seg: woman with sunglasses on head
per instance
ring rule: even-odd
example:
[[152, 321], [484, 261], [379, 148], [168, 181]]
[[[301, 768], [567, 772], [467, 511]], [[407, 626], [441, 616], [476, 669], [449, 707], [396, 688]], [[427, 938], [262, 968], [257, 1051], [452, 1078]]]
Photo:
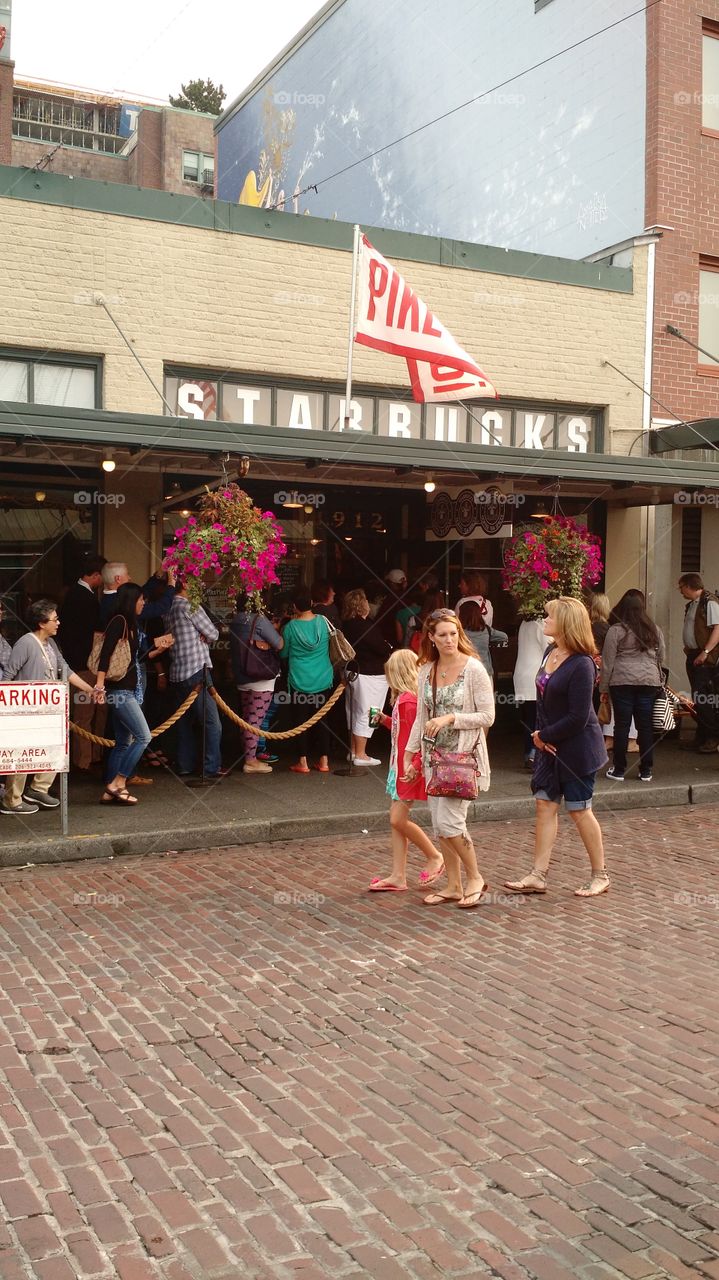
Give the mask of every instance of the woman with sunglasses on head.
[[[430, 758], [433, 750], [474, 753], [478, 764], [480, 790], [488, 790], [490, 774], [485, 732], [494, 722], [495, 710], [491, 680], [469, 641], [456, 614], [450, 609], [436, 609], [426, 619], [420, 648], [417, 715], [404, 754], [403, 782], [412, 782], [419, 774], [412, 761], [415, 753], [422, 749], [425, 778], [429, 782], [431, 774]], [[488, 887], [478, 867], [474, 847], [467, 830], [469, 800], [451, 796], [429, 796], [428, 800], [434, 832], [443, 855], [447, 874], [446, 891], [430, 893], [423, 901], [432, 906], [454, 901], [462, 910], [477, 907]], [[467, 878], [463, 889], [462, 870]]]
[[560, 805], [563, 799], [588, 855], [592, 874], [588, 883], [575, 891], [576, 896], [591, 897], [606, 893], [610, 882], [605, 866], [602, 833], [591, 806], [597, 770], [608, 760], [602, 732], [592, 703], [597, 673], [594, 658], [596, 648], [588, 612], [582, 601], [569, 597], [561, 597], [547, 602], [544, 632], [550, 643], [536, 679], [537, 693], [537, 728], [532, 736], [537, 753], [531, 785], [536, 804], [534, 863], [532, 870], [520, 880], [505, 883], [506, 888], [520, 894], [545, 894], [548, 869], [557, 834]]

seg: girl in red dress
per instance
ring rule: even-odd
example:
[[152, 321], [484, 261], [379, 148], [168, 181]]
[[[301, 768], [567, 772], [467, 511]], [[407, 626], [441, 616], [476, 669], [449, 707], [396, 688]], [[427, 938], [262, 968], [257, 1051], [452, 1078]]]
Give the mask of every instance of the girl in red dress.
[[393, 863], [391, 873], [386, 877], [375, 877], [368, 888], [373, 892], [399, 892], [407, 890], [406, 872], [408, 851], [410, 841], [424, 854], [427, 865], [418, 878], [422, 887], [433, 884], [444, 872], [443, 857], [426, 832], [410, 819], [411, 804], [416, 800], [426, 800], [426, 789], [419, 754], [416, 763], [418, 775], [414, 781], [404, 782], [400, 777], [407, 741], [416, 716], [417, 708], [418, 667], [416, 655], [409, 649], [401, 649], [394, 652], [385, 665], [385, 674], [390, 690], [392, 705], [392, 717], [381, 714], [378, 723], [391, 731], [391, 756], [386, 789], [391, 801], [389, 814]]

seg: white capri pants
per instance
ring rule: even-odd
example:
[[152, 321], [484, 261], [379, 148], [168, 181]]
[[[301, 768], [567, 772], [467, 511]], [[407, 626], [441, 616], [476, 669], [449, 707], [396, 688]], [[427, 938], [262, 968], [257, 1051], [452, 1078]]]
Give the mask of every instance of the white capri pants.
[[345, 696], [347, 721], [350, 732], [359, 737], [370, 739], [375, 729], [368, 722], [369, 707], [383, 708], [388, 690], [388, 684], [384, 675], [361, 675], [350, 685], [351, 694], [352, 720], [350, 724], [350, 700], [349, 691]]
[[[438, 838], [444, 837], [467, 836], [467, 817], [470, 801], [457, 798], [433, 796], [428, 795], [427, 799], [434, 835]], [[425, 781], [429, 781], [430, 775], [428, 771], [425, 775]]]

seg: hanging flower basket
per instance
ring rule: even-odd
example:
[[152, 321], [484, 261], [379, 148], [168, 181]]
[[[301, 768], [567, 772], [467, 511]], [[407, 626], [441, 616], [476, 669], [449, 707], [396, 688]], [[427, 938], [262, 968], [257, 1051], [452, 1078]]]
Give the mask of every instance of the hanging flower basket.
[[200, 605], [204, 590], [211, 586], [224, 588], [230, 597], [241, 591], [247, 592], [255, 608], [261, 608], [261, 590], [280, 581], [275, 570], [287, 549], [282, 539], [282, 530], [273, 513], [261, 511], [253, 505], [249, 495], [234, 483], [228, 483], [202, 497], [197, 513], [175, 532], [175, 544], [164, 557], [163, 567], [185, 582], [192, 609]]
[[503, 586], [516, 600], [519, 614], [526, 618], [540, 617], [548, 600], [563, 595], [581, 598], [582, 592], [598, 583], [603, 571], [600, 539], [574, 520], [566, 517], [553, 517], [543, 522], [520, 527], [506, 545], [504, 555]]

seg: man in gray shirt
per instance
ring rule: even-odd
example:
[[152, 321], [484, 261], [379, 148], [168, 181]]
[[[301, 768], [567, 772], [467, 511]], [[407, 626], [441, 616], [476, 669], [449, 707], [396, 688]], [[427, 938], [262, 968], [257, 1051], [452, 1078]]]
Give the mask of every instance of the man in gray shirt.
[[679, 578], [678, 587], [687, 604], [685, 611], [683, 630], [683, 644], [686, 657], [686, 667], [698, 719], [696, 739], [686, 747], [707, 754], [715, 752], [719, 746], [719, 647], [719, 601], [716, 596], [706, 590], [699, 574], [686, 572]]

